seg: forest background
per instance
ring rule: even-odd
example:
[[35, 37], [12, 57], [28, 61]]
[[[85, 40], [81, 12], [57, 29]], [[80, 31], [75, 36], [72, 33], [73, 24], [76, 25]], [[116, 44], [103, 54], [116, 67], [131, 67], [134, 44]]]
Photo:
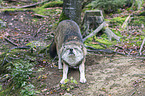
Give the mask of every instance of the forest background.
[[49, 57], [49, 47], [52, 41], [54, 36], [53, 32], [54, 32], [60, 19], [62, 13], [63, 7], [63, 0], [0, 0], [0, 95], [3, 96], [7, 95], [10, 96], [15, 96], [19, 95], [26, 96], [31, 96], [35, 95], [40, 96], [50, 95], [54, 96], [63, 95], [76, 96], [80, 95], [91, 96], [95, 95], [108, 96], [141, 96], [145, 95], [145, 76], [145, 32], [145, 4], [144, 0], [87, 0], [81, 1], [82, 8], [81, 15], [81, 22], [80, 27], [84, 38], [100, 26], [101, 24], [94, 28], [89, 28], [87, 32], [84, 26], [83, 20], [85, 16], [86, 11], [91, 10], [95, 11], [102, 10], [104, 20], [108, 26], [109, 30], [113, 32], [119, 39], [113, 37], [110, 39], [106, 33], [104, 28], [96, 34], [91, 37], [87, 38], [84, 43], [88, 51], [87, 59], [86, 64], [86, 77], [88, 81], [86, 84], [81, 84], [77, 82], [79, 77], [78, 70], [72, 69], [69, 74], [70, 76], [68, 80], [66, 80], [66, 84], [58, 84], [63, 74], [57, 68], [57, 58], [53, 59]]

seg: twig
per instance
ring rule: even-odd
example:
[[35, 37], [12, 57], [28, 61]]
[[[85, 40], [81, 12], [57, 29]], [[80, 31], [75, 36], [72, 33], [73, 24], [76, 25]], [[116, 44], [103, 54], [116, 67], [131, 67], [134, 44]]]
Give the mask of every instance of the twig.
[[142, 55], [142, 52], [141, 52], [143, 48], [145, 42], [145, 38], [144, 38], [139, 51], [140, 55]]
[[18, 6], [6, 7], [0, 7], [0, 8], [4, 9], [17, 8], [18, 9], [23, 8], [27, 8], [34, 7], [38, 5], [42, 4], [49, 1], [50, 0], [44, 0], [46, 1], [39, 2], [29, 5], [22, 6], [16, 7]]
[[9, 43], [15, 46], [19, 46], [7, 38], [5, 37], [3, 38]]
[[35, 37], [37, 37], [37, 34], [40, 32], [41, 28], [45, 25], [42, 25], [38, 30], [34, 36]]
[[87, 49], [88, 52], [102, 52], [110, 54], [116, 53], [122, 55], [127, 55], [125, 54], [111, 50], [107, 49], [97, 49], [93, 48], [93, 50], [91, 50]]
[[134, 95], [136, 91], [132, 92], [133, 93], [129, 96], [133, 96]]
[[87, 38], [88, 38], [93, 36], [99, 32], [104, 26], [105, 22], [104, 21], [101, 25], [90, 34], [83, 39], [84, 42]]
[[43, 18], [49, 18], [49, 16], [46, 16], [38, 14], [34, 14], [34, 17]]

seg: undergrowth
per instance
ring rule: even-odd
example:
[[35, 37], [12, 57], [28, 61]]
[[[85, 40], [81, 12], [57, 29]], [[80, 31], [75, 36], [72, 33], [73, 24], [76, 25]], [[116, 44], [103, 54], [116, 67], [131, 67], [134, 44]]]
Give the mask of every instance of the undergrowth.
[[31, 55], [23, 50], [14, 49], [12, 50], [11, 51], [6, 53], [3, 60], [7, 62], [3, 62], [3, 65], [2, 63], [1, 68], [5, 68], [7, 71], [5, 73], [1, 73], [2, 78], [0, 78], [0, 80], [6, 82], [5, 85], [6, 83], [6, 85], [2, 87], [2, 91], [0, 93], [1, 96], [5, 96], [6, 95], [10, 96], [12, 94], [24, 96], [31, 96], [36, 94], [35, 90], [34, 90], [35, 88], [31, 82], [30, 78], [34, 77], [33, 76], [34, 71], [33, 68], [34, 70], [34, 65], [36, 64], [35, 60], [36, 58], [32, 55]]

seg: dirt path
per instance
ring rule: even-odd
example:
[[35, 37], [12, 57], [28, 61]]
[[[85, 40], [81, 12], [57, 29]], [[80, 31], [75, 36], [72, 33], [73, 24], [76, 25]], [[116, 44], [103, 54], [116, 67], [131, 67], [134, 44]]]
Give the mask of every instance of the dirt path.
[[[86, 67], [86, 73], [87, 83], [85, 84], [78, 84], [78, 88], [76, 88], [72, 90], [69, 92], [71, 95], [78, 96], [144, 96], [145, 94], [144, 89], [145, 91], [145, 61], [131, 57], [116, 56], [111, 59], [106, 57], [91, 55], [92, 56], [87, 56]], [[44, 74], [48, 74], [47, 76], [48, 78], [43, 81], [46, 85], [45, 87], [41, 88], [41, 90], [45, 89], [49, 89], [47, 91], [41, 94], [41, 95], [45, 96], [51, 87], [53, 87], [57, 85], [61, 79], [62, 72], [58, 72], [60, 71], [56, 68], [46, 68], [41, 75]], [[77, 70], [70, 69], [69, 71], [68, 78], [72, 77], [71, 76], [79, 82], [79, 71]], [[52, 94], [48, 94], [48, 96], [58, 96], [60, 93]], [[66, 93], [68, 92], [63, 92]]]
[[[142, 90], [145, 90], [145, 68], [144, 61], [139, 60], [131, 57], [124, 57], [116, 56], [111, 60], [111, 62], [109, 58], [104, 58], [98, 59], [94, 57], [93, 59], [94, 59], [93, 65], [89, 66], [89, 62], [87, 60], [86, 72], [86, 76], [88, 81], [87, 85], [89, 86], [85, 88], [81, 88], [80, 91], [76, 90], [73, 91], [73, 92], [76, 96], [80, 95], [85, 96], [144, 96], [145, 94], [145, 92]], [[92, 59], [91, 57], [90, 59]]]

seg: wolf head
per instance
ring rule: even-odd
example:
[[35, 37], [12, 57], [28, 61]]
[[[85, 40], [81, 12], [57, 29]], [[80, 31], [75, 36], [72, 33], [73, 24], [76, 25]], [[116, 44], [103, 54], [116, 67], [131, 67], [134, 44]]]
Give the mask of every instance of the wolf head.
[[86, 50], [84, 46], [80, 44], [72, 43], [70, 44], [64, 44], [61, 49], [62, 49], [61, 52], [61, 59], [67, 64], [71, 66], [76, 66], [81, 63], [83, 59], [84, 59], [86, 54]]

